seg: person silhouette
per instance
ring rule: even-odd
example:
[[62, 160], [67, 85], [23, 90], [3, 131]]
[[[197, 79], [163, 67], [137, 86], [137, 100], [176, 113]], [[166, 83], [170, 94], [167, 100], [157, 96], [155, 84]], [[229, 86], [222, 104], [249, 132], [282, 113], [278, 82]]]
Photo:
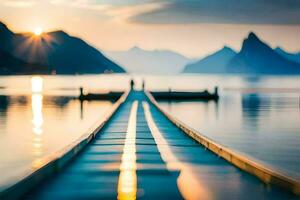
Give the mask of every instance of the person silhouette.
[[130, 85], [131, 90], [135, 89], [134, 88], [134, 84], [135, 85], [133, 78], [132, 80], [131, 78]]
[[145, 80], [143, 80], [142, 83], [142, 89], [144, 92], [145, 88]]

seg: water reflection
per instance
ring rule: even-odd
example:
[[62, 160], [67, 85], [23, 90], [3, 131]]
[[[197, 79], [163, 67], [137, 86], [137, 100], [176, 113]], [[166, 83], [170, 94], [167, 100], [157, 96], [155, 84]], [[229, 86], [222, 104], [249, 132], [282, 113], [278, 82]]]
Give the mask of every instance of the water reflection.
[[7, 111], [9, 104], [9, 100], [7, 96], [2, 96], [1, 94], [0, 99], [0, 115], [1, 117], [5, 117], [7, 113]]
[[173, 101], [168, 103], [160, 101], [162, 106], [180, 120], [212, 139], [233, 149], [247, 154], [276, 169], [284, 173], [299, 179], [300, 175], [299, 144], [300, 140], [299, 133], [299, 95], [295, 92], [278, 93], [278, 92], [268, 93], [260, 91], [255, 93], [251, 92], [229, 91], [227, 92], [223, 91], [222, 97], [216, 106], [210, 106], [211, 102], [205, 104], [202, 102], [193, 102], [189, 101], [181, 102]]
[[[164, 105], [169, 111], [176, 110], [178, 110], [178, 107], [185, 107], [187, 103], [188, 104], [195, 106], [193, 110], [194, 111], [189, 112], [188, 116], [189, 116], [195, 120], [199, 120], [199, 111], [207, 116], [213, 117], [210, 119], [210, 123], [215, 121], [219, 119], [220, 115], [220, 101], [204, 100], [197, 99], [199, 100], [158, 100], [160, 104]], [[204, 118], [200, 120], [202, 121], [203, 120], [204, 122], [205, 118]]]
[[39, 76], [33, 76], [31, 79], [31, 87], [32, 93], [41, 93], [43, 89], [43, 78]]
[[43, 131], [42, 129], [43, 121], [43, 115], [42, 111], [43, 107], [43, 96], [40, 94], [34, 94], [31, 96], [32, 114], [33, 132], [37, 135], [41, 135]]
[[42, 130], [43, 120], [43, 115], [42, 111], [43, 103], [43, 96], [40, 94], [33, 94], [31, 98], [32, 102], [31, 104], [32, 106], [32, 115], [33, 133], [35, 134], [33, 140], [33, 146], [34, 152], [33, 150], [34, 155], [38, 157], [42, 155], [43, 151], [42, 150], [43, 145], [42, 140], [42, 136], [43, 128]]
[[36, 135], [40, 135], [42, 134], [43, 116], [42, 112], [43, 104], [43, 97], [41, 93], [43, 89], [43, 79], [39, 76], [33, 76], [31, 79], [31, 85], [32, 93], [33, 93], [31, 97], [32, 115], [33, 131]]
[[[10, 90], [6, 89], [1, 91], [4, 95], [0, 95], [0, 152], [0, 187], [4, 185], [12, 178], [20, 176], [28, 169], [40, 166], [44, 157], [52, 154], [60, 150], [77, 139], [89, 130], [112, 105], [113, 102], [107, 101], [84, 102], [84, 107], [80, 110], [80, 101], [75, 100], [73, 95], [67, 96], [65, 91], [59, 91], [60, 93], [51, 94], [50, 84], [45, 85], [45, 78], [40, 76], [28, 77], [23, 81], [18, 81], [25, 79], [22, 75], [22, 77], [0, 77], [0, 85], [9, 85]], [[24, 88], [25, 93], [18, 91], [18, 88]], [[74, 81], [65, 87], [73, 87]], [[56, 90], [51, 84], [51, 89]], [[82, 117], [79, 116], [82, 112]]]
[[43, 96], [41, 93], [43, 89], [43, 80], [40, 76], [35, 76], [31, 78], [31, 86], [32, 92], [31, 99], [32, 115], [33, 133], [35, 134], [33, 138], [33, 152], [34, 156], [38, 157], [42, 155], [43, 153], [43, 140], [42, 138], [43, 128], [42, 128], [44, 120], [43, 119]]
[[80, 119], [83, 119], [84, 117], [83, 111], [84, 107], [83, 103], [84, 105], [84, 101], [80, 101]]
[[243, 123], [246, 129], [247, 127], [250, 128], [254, 131], [258, 130], [260, 125], [261, 120], [260, 120], [262, 115], [263, 116], [267, 114], [267, 109], [270, 105], [270, 103], [269, 99], [265, 98], [258, 94], [242, 94], [242, 107]]

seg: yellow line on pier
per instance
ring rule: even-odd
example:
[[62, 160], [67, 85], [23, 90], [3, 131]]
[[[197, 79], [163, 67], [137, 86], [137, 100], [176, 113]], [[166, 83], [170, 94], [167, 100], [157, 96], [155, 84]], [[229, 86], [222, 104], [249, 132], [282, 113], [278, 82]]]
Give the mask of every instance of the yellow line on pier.
[[120, 173], [118, 183], [118, 199], [121, 200], [132, 200], [136, 199], [137, 187], [136, 163], [136, 118], [137, 114], [138, 102], [134, 101], [131, 108], [129, 119], [126, 136], [123, 152], [122, 157], [120, 168]]

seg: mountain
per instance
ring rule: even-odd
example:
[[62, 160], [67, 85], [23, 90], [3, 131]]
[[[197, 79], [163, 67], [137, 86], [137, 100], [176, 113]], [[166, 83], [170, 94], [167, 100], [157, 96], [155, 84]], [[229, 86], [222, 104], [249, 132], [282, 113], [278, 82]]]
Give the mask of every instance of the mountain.
[[191, 65], [187, 65], [183, 72], [198, 73], [228, 73], [251, 74], [300, 74], [300, 64], [296, 62], [290, 60], [283, 56], [279, 53], [263, 42], [251, 31], [248, 36], [243, 42], [242, 47], [240, 52], [236, 53], [232, 50], [226, 47], [218, 52], [207, 57]]
[[296, 53], [290, 53], [283, 50], [282, 48], [278, 47], [274, 49], [276, 52], [285, 58], [295, 62], [300, 63], [300, 52]]
[[119, 63], [126, 68], [129, 72], [138, 73], [150, 73], [155, 74], [159, 73], [164, 74], [172, 74], [177, 73], [181, 71], [185, 65], [193, 60], [177, 53], [172, 51], [162, 50], [154, 50], [152, 51], [144, 50], [138, 47], [134, 47], [126, 51], [105, 51], [105, 55]]
[[225, 72], [226, 70], [227, 63], [236, 55], [236, 52], [230, 48], [226, 46], [220, 50], [194, 63], [190, 64], [186, 66], [183, 72], [186, 73], [218, 73]]
[[265, 43], [260, 40], [255, 34], [251, 32], [245, 40], [244, 40], [241, 51], [232, 58], [227, 65], [226, 69], [230, 73], [239, 73], [262, 74], [291, 74], [300, 73], [300, 64], [289, 60], [283, 57], [276, 52], [269, 46]]
[[59, 31], [44, 33], [40, 36], [35, 36], [30, 33], [16, 34], [9, 30], [5, 24], [0, 23], [0, 50], [1, 50], [25, 62], [32, 63], [39, 63], [40, 65], [47, 66], [53, 73], [53, 71], [59, 74], [86, 74], [93, 73], [116, 72], [124, 72], [126, 71], [110, 60], [105, 57], [102, 53], [79, 38], [73, 37], [62, 31]]
[[41, 74], [50, 73], [50, 70], [46, 67], [40, 65], [34, 64], [30, 64], [21, 60], [17, 58], [16, 58], [8, 53], [1, 50], [0, 51], [0, 74], [2, 75], [6, 75], [25, 74]]

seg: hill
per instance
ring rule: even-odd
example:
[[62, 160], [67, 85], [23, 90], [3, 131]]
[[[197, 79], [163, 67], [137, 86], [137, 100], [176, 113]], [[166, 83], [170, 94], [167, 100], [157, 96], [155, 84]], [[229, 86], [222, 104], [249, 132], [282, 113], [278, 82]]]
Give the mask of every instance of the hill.
[[299, 63], [300, 63], [300, 52], [296, 53], [291, 53], [287, 52], [281, 48], [279, 47], [278, 47], [274, 49], [277, 53], [289, 60], [292, 61]]
[[269, 46], [265, 43], [260, 40], [255, 34], [251, 32], [245, 40], [244, 40], [241, 51], [232, 58], [227, 65], [226, 69], [230, 73], [239, 73], [262, 74], [291, 74], [300, 73], [300, 64], [289, 60], [283, 57], [276, 52]]
[[86, 74], [95, 73], [115, 72], [117, 73], [124, 72], [126, 71], [110, 60], [105, 57], [102, 53], [79, 38], [73, 37], [62, 31], [57, 31], [48, 33], [44, 33], [40, 36], [36, 36], [30, 33], [17, 34], [8, 29], [6, 25], [0, 22], [0, 44], [1, 42], [0, 50], [28, 63], [39, 63], [40, 65], [47, 66], [52, 72], [56, 72], [58, 74]]
[[240, 52], [236, 53], [230, 48], [226, 47], [219, 51], [207, 57], [206, 57], [195, 63], [190, 65], [187, 65], [183, 71], [185, 73], [224, 73], [253, 74], [300, 74], [300, 64], [288, 59], [284, 56], [283, 56], [257, 37], [252, 31], [248, 36], [243, 42], [242, 47]]
[[185, 65], [194, 60], [172, 51], [162, 50], [156, 50], [150, 51], [142, 49], [138, 47], [134, 47], [126, 51], [105, 51], [105, 55], [119, 63], [126, 68], [127, 71], [134, 73], [140, 73], [163, 74], [172, 74], [176, 73], [181, 72]]
[[226, 72], [226, 68], [227, 64], [236, 54], [236, 52], [230, 48], [225, 46], [225, 47], [215, 53], [212, 54], [194, 63], [187, 65], [184, 70], [185, 73], [222, 73]]
[[45, 74], [50, 73], [50, 71], [47, 67], [35, 64], [31, 64], [23, 61], [1, 50], [0, 51], [0, 75], [6, 75], [25, 74]]

